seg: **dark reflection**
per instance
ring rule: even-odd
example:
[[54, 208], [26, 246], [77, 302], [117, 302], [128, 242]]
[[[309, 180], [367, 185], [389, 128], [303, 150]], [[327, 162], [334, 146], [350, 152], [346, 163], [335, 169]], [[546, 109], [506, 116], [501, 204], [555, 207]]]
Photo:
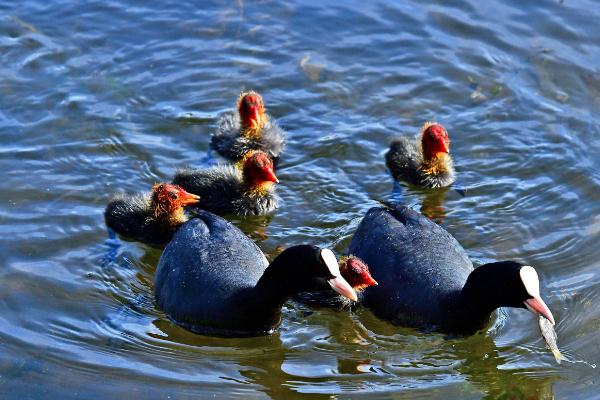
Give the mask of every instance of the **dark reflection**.
[[152, 267], [153, 272], [155, 268], [162, 253], [162, 249], [155, 249], [151, 247], [146, 247], [146, 251], [144, 253], [140, 258], [140, 262], [145, 269], [148, 267]]
[[[198, 335], [190, 332], [176, 325], [165, 319], [160, 318], [153, 321], [153, 325], [161, 331], [161, 335], [149, 333], [151, 337], [165, 341], [197, 347], [212, 348], [219, 351], [219, 360], [234, 362], [237, 366], [239, 373], [247, 379], [246, 381], [235, 381], [242, 384], [251, 385], [266, 394], [271, 398], [290, 398], [299, 399], [310, 398], [325, 399], [331, 397], [327, 395], [303, 394], [295, 391], [289, 382], [296, 378], [284, 372], [282, 367], [288, 355], [294, 353], [283, 346], [279, 330], [270, 335], [245, 338], [223, 338]], [[222, 379], [235, 379], [222, 377]]]
[[552, 384], [557, 380], [559, 376], [531, 376], [531, 369], [504, 369], [498, 368], [509, 361], [501, 355], [492, 338], [484, 332], [467, 338], [461, 339], [452, 339], [458, 343], [454, 346], [456, 359], [462, 362], [457, 369], [472, 383], [484, 392], [487, 399], [554, 399]]
[[[355, 315], [356, 311], [362, 311], [361, 306], [356, 306], [351, 309], [340, 309], [325, 307], [318, 308], [310, 307], [302, 303], [293, 302], [298, 305], [298, 310], [304, 310], [305, 313], [312, 313], [312, 323], [319, 326], [326, 328], [329, 333], [327, 337], [325, 346], [329, 347], [336, 352], [336, 375], [362, 375], [372, 373], [381, 373], [390, 374], [385, 369], [384, 363], [380, 360], [368, 358], [362, 350], [363, 346], [370, 346], [371, 342], [370, 333], [365, 327], [360, 319]], [[348, 352], [341, 349], [358, 349], [359, 351], [354, 351]]]
[[422, 204], [420, 212], [424, 215], [438, 223], [441, 223], [446, 216], [446, 211], [443, 205], [446, 195], [450, 188], [445, 188], [433, 189], [427, 190], [423, 192]]
[[299, 378], [288, 374], [282, 370], [283, 364], [291, 352], [284, 348], [279, 341], [279, 345], [276, 349], [271, 346], [256, 356], [238, 360], [240, 367], [240, 373], [262, 389], [260, 390], [273, 399], [328, 399], [332, 397], [326, 394], [306, 393], [301, 393], [293, 389], [292, 382]]
[[405, 187], [400, 183], [394, 179], [392, 190], [390, 197], [391, 202], [411, 206], [412, 202], [412, 196], [421, 198], [421, 205], [420, 212], [424, 215], [440, 224], [446, 216], [446, 211], [444, 207], [445, 198], [450, 188], [424, 189], [412, 187]]
[[270, 347], [275, 346], [281, 347], [281, 342], [278, 332], [268, 335], [244, 338], [215, 337], [202, 335], [194, 333], [183, 328], [172, 322], [165, 317], [161, 318], [157, 318], [152, 321], [153, 325], [160, 330], [161, 334], [148, 332], [148, 336], [161, 340], [171, 342], [177, 344], [182, 344], [190, 346], [201, 347], [205, 346], [212, 347], [230, 348], [233, 354], [235, 348], [241, 351], [246, 350], [257, 350], [264, 346]]
[[[507, 369], [502, 366], [510, 364], [510, 360], [501, 354], [501, 350], [496, 345], [493, 338], [486, 332], [480, 332], [472, 336], [459, 338], [450, 338], [434, 333], [422, 333], [413, 329], [396, 326], [379, 320], [371, 312], [364, 312], [359, 316], [367, 329], [380, 340], [391, 341], [385, 346], [387, 351], [393, 351], [393, 346], [398, 346], [398, 352], [404, 352], [404, 356], [409, 359], [414, 358], [409, 364], [416, 366], [443, 368], [450, 363], [457, 366], [453, 367], [457, 371], [476, 388], [482, 391], [486, 399], [554, 399], [552, 385], [559, 377], [554, 375], [534, 376], [535, 370], [531, 368], [523, 369]], [[375, 361], [366, 360], [361, 363], [357, 363], [357, 368], [364, 368], [364, 364], [377, 365]], [[431, 374], [431, 371], [424, 370], [422, 374]], [[404, 374], [402, 370], [397, 373], [400, 377]]]
[[[146, 293], [152, 294], [153, 299], [153, 287], [154, 273], [163, 250], [154, 249], [150, 247], [147, 247], [145, 252], [140, 258], [140, 270], [136, 273], [137, 280], [141, 285], [142, 290]], [[134, 293], [139, 292], [135, 285], [130, 285], [131, 289]]]
[[358, 359], [360, 360], [338, 358], [337, 363], [337, 369], [340, 374], [364, 374], [372, 372], [372, 360], [368, 359]]
[[273, 218], [273, 214], [267, 214], [269, 215], [255, 216], [249, 216], [245, 217], [241, 216], [231, 215], [226, 216], [225, 218], [235, 225], [254, 241], [258, 244], [262, 243], [268, 239], [268, 227]]

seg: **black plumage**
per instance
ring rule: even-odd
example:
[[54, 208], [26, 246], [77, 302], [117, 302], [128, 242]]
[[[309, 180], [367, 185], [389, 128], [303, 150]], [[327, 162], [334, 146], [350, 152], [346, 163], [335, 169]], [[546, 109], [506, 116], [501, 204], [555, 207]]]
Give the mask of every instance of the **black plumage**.
[[307, 290], [317, 290], [327, 287], [327, 281], [333, 277], [322, 256], [323, 249], [307, 245], [294, 246], [285, 250], [269, 265], [260, 249], [236, 227], [224, 219], [205, 211], [199, 211], [197, 217], [190, 220], [179, 229], [161, 256], [155, 275], [155, 293], [157, 304], [173, 321], [194, 332], [219, 336], [247, 336], [267, 334], [280, 324], [281, 316], [281, 307], [287, 299], [297, 292]]
[[[208, 169], [180, 169], [176, 173], [172, 183], [179, 185], [188, 191], [201, 197], [202, 201], [199, 207], [220, 215], [228, 214], [247, 215], [265, 215], [278, 207], [279, 198], [276, 193], [274, 184], [277, 180], [272, 173], [272, 162], [270, 166], [271, 178], [269, 176], [263, 177], [260, 173], [253, 175], [253, 166], [249, 161], [241, 167], [229, 165], [216, 166]], [[263, 160], [266, 164], [271, 161]]]
[[[389, 150], [385, 155], [386, 165], [395, 179], [400, 180], [415, 186], [419, 186], [429, 188], [436, 188], [450, 186], [455, 180], [455, 172], [452, 159], [448, 153], [448, 147], [443, 152], [444, 140], [449, 147], [449, 142], [446, 131], [440, 125], [432, 123], [427, 123], [423, 128], [422, 134], [419, 138], [405, 137], [400, 137], [392, 141]], [[433, 131], [438, 135], [445, 135], [445, 138], [439, 138], [440, 151], [435, 151], [436, 142], [425, 142], [425, 146], [429, 146], [434, 147], [428, 156], [424, 148], [423, 135], [429, 135], [429, 130], [435, 127], [440, 127], [438, 132]]]
[[[485, 327], [495, 309], [502, 306], [525, 308], [524, 301], [531, 299], [519, 274], [524, 265], [510, 261], [486, 264], [474, 270], [472, 264], [463, 248], [449, 233], [432, 221], [417, 212], [401, 205], [391, 209], [378, 207], [370, 209], [359, 225], [350, 244], [349, 251], [364, 260], [369, 266], [372, 276], [379, 282], [378, 286], [369, 288], [365, 291], [363, 304], [373, 310], [378, 316], [395, 324], [429, 330], [460, 334], [470, 334]], [[546, 315], [552, 319], [549, 309]]]
[[173, 185], [161, 184], [154, 187], [152, 193], [128, 195], [120, 192], [114, 196], [107, 206], [104, 213], [106, 225], [117, 233], [127, 238], [142, 242], [155, 247], [161, 247], [167, 244], [178, 227], [189, 218], [183, 209], [184, 205], [198, 203], [198, 197], [185, 192]]
[[[228, 159], [235, 161], [242, 159], [249, 150], [261, 150], [268, 154], [274, 161], [278, 160], [285, 144], [285, 133], [278, 125], [274, 118], [264, 111], [264, 106], [262, 99], [258, 93], [252, 91], [241, 94], [236, 106], [236, 110], [223, 115], [217, 123], [217, 128], [211, 138], [211, 145], [219, 154]], [[259, 119], [253, 127], [252, 124], [255, 118]], [[245, 102], [249, 98], [253, 103]]]

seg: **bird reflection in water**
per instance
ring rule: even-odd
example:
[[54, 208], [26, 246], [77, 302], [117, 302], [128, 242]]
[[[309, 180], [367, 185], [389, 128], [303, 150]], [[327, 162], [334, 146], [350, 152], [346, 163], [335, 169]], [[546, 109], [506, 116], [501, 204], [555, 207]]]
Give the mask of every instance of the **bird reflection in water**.
[[447, 188], [432, 189], [424, 191], [422, 201], [420, 212], [427, 217], [433, 220], [437, 223], [441, 223], [446, 216], [446, 210], [443, 204], [445, 200], [449, 188], [445, 187]]

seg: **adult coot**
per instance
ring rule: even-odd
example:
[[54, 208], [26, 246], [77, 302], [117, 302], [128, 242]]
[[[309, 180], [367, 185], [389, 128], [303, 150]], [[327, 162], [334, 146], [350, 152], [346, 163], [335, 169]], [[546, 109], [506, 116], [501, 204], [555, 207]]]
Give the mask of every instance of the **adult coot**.
[[353, 304], [361, 301], [364, 290], [367, 288], [379, 284], [372, 277], [366, 264], [360, 259], [352, 255], [345, 257], [340, 257], [338, 263], [341, 276], [347, 281], [357, 294], [358, 299], [355, 303], [346, 297], [335, 293], [329, 290], [306, 292], [298, 294], [295, 299], [305, 304], [318, 307], [342, 308], [349, 307]]
[[430, 188], [447, 187], [455, 181], [455, 172], [449, 152], [450, 142], [446, 129], [440, 124], [433, 122], [428, 122], [423, 126], [420, 139], [415, 140], [407, 137], [401, 137], [396, 139], [391, 143], [389, 151], [385, 155], [386, 163], [395, 179], [401, 180], [413, 185]]
[[241, 94], [238, 99], [235, 111], [226, 114], [218, 120], [217, 129], [211, 139], [211, 146], [222, 156], [231, 160], [239, 160], [250, 150], [262, 150], [275, 160], [279, 158], [284, 146], [284, 132], [277, 124], [273, 118], [266, 113], [262, 97], [254, 91], [248, 91]]
[[161, 256], [155, 275], [155, 293], [157, 304], [176, 323], [190, 330], [201, 334], [222, 336], [252, 336], [270, 333], [281, 322], [281, 309], [285, 301], [295, 294], [303, 291], [318, 290], [328, 287], [353, 300], [357, 299], [354, 291], [340, 275], [337, 261], [331, 250], [309, 245], [293, 246], [283, 251], [269, 265], [260, 249], [234, 225], [216, 215], [200, 210], [197, 216], [184, 224], [175, 234]]
[[349, 251], [362, 259], [369, 265], [371, 273], [380, 285], [365, 290], [363, 303], [377, 315], [395, 324], [456, 334], [471, 334], [485, 327], [489, 322], [491, 313], [498, 307], [510, 307], [525, 308], [546, 318], [554, 325], [552, 314], [540, 296], [538, 276], [534, 268], [511, 261], [505, 261], [486, 264], [474, 269], [465, 251], [451, 235], [438, 225], [419, 213], [403, 206], [395, 206], [391, 209], [378, 207], [370, 209], [359, 225], [350, 244]]
[[221, 165], [206, 169], [181, 169], [176, 172], [173, 183], [181, 186], [190, 192], [199, 195], [202, 199], [201, 208], [221, 215], [226, 214], [251, 215], [263, 215], [272, 211], [277, 208], [279, 199], [275, 192], [274, 184], [279, 182], [274, 173], [272, 160], [263, 151], [249, 151], [237, 165]]
[[122, 193], [116, 194], [106, 207], [104, 215], [107, 226], [122, 236], [158, 247], [166, 245], [177, 228], [188, 219], [183, 207], [200, 202], [200, 197], [189, 193], [177, 185], [162, 183], [153, 186], [151, 193], [145, 194], [126, 195]]

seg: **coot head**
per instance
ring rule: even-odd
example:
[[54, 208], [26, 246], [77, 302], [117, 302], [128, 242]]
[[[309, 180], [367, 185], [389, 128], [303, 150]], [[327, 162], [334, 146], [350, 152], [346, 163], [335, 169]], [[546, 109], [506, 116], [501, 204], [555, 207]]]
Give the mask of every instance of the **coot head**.
[[[504, 261], [487, 264], [474, 270], [469, 276], [463, 292], [467, 291], [476, 296], [470, 299], [484, 298], [489, 299], [489, 306], [494, 308], [501, 307], [508, 307], [525, 308], [533, 313], [544, 317], [554, 325], [555, 321], [551, 312], [540, 296], [539, 279], [536, 271], [533, 267], [512, 261]], [[493, 283], [493, 287], [489, 284], [481, 285], [484, 281]], [[485, 296], [478, 296], [477, 292], [481, 293], [486, 292]]]
[[195, 204], [200, 201], [200, 197], [196, 195], [189, 193], [182, 188], [180, 186], [166, 183], [160, 183], [154, 185], [152, 189], [150, 206], [153, 211], [156, 218], [167, 218], [179, 211], [185, 206]]
[[274, 172], [274, 167], [272, 159], [263, 151], [251, 151], [246, 154], [241, 163], [245, 175], [252, 185], [259, 185], [263, 183], [277, 183], [279, 182]]
[[253, 91], [243, 92], [238, 99], [238, 110], [242, 126], [245, 129], [259, 129], [266, 122], [265, 107], [262, 97], [257, 93]]
[[316, 262], [312, 264], [312, 275], [308, 278], [314, 281], [309, 283], [309, 287], [316, 288], [323, 285], [324, 282], [336, 292], [341, 295], [353, 301], [357, 301], [358, 299], [354, 290], [350, 284], [343, 278], [339, 268], [338, 262], [334, 254], [331, 250], [326, 248], [322, 249], [313, 246], [309, 246], [312, 247], [317, 259]]
[[427, 159], [435, 158], [442, 154], [446, 154], [449, 153], [450, 145], [449, 135], [445, 128], [441, 124], [434, 122], [426, 122], [422, 129], [422, 148], [424, 156]]
[[341, 275], [338, 262], [334, 254], [330, 249], [309, 245], [296, 245], [288, 248], [275, 258], [262, 278], [269, 282], [269, 290], [278, 291], [283, 291], [290, 296], [299, 292], [316, 291], [330, 288], [339, 294], [353, 301], [357, 301], [357, 294], [347, 281]]
[[341, 257], [339, 261], [340, 273], [355, 290], [361, 292], [370, 286], [374, 286], [378, 285], [377, 281], [373, 279], [367, 266], [360, 258], [353, 256]]

